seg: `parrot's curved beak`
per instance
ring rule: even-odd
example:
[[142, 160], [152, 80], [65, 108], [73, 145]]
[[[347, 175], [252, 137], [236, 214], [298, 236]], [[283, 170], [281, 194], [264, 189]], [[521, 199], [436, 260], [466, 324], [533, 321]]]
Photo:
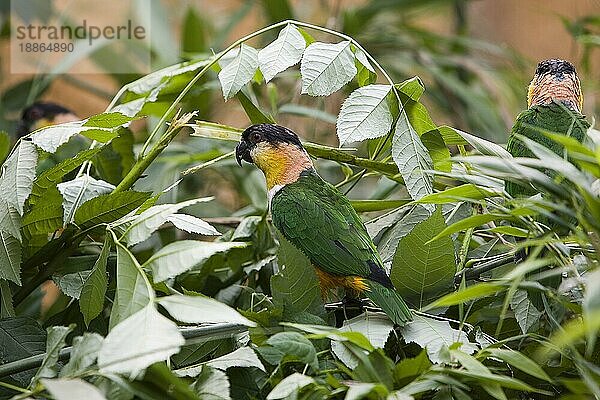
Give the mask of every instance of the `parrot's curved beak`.
[[250, 154], [250, 148], [246, 142], [243, 138], [241, 142], [236, 146], [235, 153], [236, 159], [239, 165], [242, 166], [242, 160], [246, 161], [250, 163], [253, 163], [253, 161]]

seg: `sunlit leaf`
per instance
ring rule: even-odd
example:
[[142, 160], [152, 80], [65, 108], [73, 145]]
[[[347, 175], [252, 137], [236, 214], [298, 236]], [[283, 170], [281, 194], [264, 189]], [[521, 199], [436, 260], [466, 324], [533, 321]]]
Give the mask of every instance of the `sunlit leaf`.
[[73, 221], [75, 216], [75, 214], [80, 205], [91, 199], [103, 194], [110, 193], [115, 187], [107, 182], [101, 180], [97, 180], [88, 175], [84, 175], [70, 181], [58, 184], [57, 187], [63, 198], [63, 221], [65, 225]]
[[327, 96], [338, 90], [351, 80], [356, 75], [357, 71], [354, 61], [354, 55], [349, 41], [343, 41], [336, 44], [332, 44], [317, 42], [313, 43], [307, 47], [303, 55], [301, 63], [302, 89], [302, 93], [314, 96]]
[[35, 170], [37, 163], [37, 150], [30, 141], [21, 141], [2, 166], [2, 173], [0, 181], [0, 197], [4, 198], [9, 205], [13, 207], [22, 215], [25, 201], [31, 192], [35, 175]]
[[306, 47], [306, 43], [303, 36], [293, 24], [287, 24], [280, 32], [277, 39], [258, 52], [258, 59], [260, 68], [267, 83], [277, 74], [296, 64], [301, 60], [303, 51]]
[[[182, 322], [189, 323], [226, 323], [239, 324], [249, 326], [255, 326], [256, 324], [244, 317], [231, 307], [214, 299], [202, 296], [171, 295], [159, 298], [157, 302], [162, 306], [176, 319]], [[202, 309], [202, 313], [197, 311]]]
[[258, 58], [258, 51], [255, 49], [245, 44], [241, 44], [240, 48], [232, 50], [235, 54], [235, 58], [222, 68], [218, 75], [222, 88], [223, 95], [226, 101], [239, 92], [242, 87], [251, 81], [259, 65]]

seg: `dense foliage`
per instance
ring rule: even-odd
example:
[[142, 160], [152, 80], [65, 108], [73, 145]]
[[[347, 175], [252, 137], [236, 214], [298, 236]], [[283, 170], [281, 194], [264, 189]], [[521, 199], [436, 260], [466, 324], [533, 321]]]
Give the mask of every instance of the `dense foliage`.
[[[0, 186], [0, 344], [0, 387], [4, 398], [73, 398], [142, 399], [315, 398], [463, 399], [532, 397], [591, 398], [600, 394], [597, 333], [600, 326], [600, 277], [596, 268], [600, 229], [598, 132], [590, 129], [586, 145], [550, 132], [541, 132], [566, 147], [564, 159], [525, 139], [537, 159], [513, 159], [501, 146], [448, 126], [437, 126], [421, 101], [426, 89], [418, 76], [397, 83], [353, 37], [301, 22], [285, 20], [239, 40], [220, 53], [164, 68], [124, 86], [104, 113], [76, 122], [44, 128], [17, 142], [4, 161]], [[353, 200], [379, 250], [396, 287], [415, 309], [415, 321], [397, 328], [377, 309], [346, 315], [339, 307], [323, 304], [313, 270], [302, 254], [272, 233], [261, 174], [249, 165], [239, 170], [232, 157], [241, 128], [195, 119], [195, 113], [176, 112], [181, 100], [188, 94], [198, 98], [218, 81], [224, 100], [236, 99], [252, 123], [277, 121], [278, 92], [295, 91], [311, 96], [326, 96], [349, 90], [335, 121], [339, 144], [355, 143], [357, 150], [306, 142], [307, 151], [318, 160], [317, 167], [328, 178], [344, 176], [337, 186], [347, 192], [367, 181], [375, 182], [374, 194]], [[208, 168], [245, 196], [244, 206], [227, 219], [204, 218], [212, 198], [182, 197]], [[504, 192], [504, 179], [534, 185], [543, 195], [514, 200]], [[136, 146], [129, 126], [133, 121], [158, 112], [146, 142]], [[50, 278], [62, 293], [48, 309], [41, 305]], [[260, 50], [247, 44], [254, 37], [277, 32], [276, 38]], [[326, 120], [331, 116], [317, 109], [295, 106], [301, 114]], [[172, 140], [192, 132], [187, 148]], [[563, 226], [561, 236], [547, 226]], [[203, 163], [183, 171], [182, 164]]]

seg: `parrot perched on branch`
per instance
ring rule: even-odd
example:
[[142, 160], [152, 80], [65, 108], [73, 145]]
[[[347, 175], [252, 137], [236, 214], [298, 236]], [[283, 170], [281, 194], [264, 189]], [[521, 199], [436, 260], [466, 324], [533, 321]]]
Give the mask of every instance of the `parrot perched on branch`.
[[308, 257], [315, 269], [323, 297], [331, 289], [342, 286], [350, 297], [366, 296], [384, 311], [393, 322], [401, 325], [412, 319], [411, 311], [396, 290], [385, 271], [380, 257], [363, 223], [345, 196], [318, 175], [309, 156], [295, 133], [285, 127], [269, 124], [250, 125], [243, 133], [241, 141], [236, 148], [236, 158], [240, 166], [243, 160], [254, 164], [261, 169], [266, 178], [270, 208], [274, 225], [283, 236]]
[[[580, 83], [574, 66], [567, 61], [556, 59], [550, 59], [539, 62], [528, 90], [528, 109], [520, 113], [513, 127], [507, 143], [507, 150], [515, 157], [536, 157], [516, 135], [521, 135], [541, 144], [558, 155], [563, 156], [563, 146], [547, 137], [536, 128], [554, 133], [568, 135], [582, 142], [590, 125], [582, 114], [583, 100]], [[531, 196], [540, 192], [534, 188], [522, 186], [516, 183], [506, 181], [506, 190], [512, 197]]]

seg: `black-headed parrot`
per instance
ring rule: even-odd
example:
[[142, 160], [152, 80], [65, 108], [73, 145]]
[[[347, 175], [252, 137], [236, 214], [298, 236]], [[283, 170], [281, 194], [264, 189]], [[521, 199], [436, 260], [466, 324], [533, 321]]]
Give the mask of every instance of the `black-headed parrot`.
[[243, 133], [241, 141], [236, 148], [236, 157], [241, 166], [241, 160], [253, 163], [262, 170], [266, 178], [270, 208], [274, 227], [292, 244], [308, 257], [315, 269], [323, 296], [332, 288], [341, 287], [346, 288], [346, 293], [354, 297], [365, 295], [384, 311], [393, 322], [401, 325], [412, 319], [411, 311], [395, 289], [383, 266], [380, 256], [363, 223], [347, 198], [332, 185], [318, 175], [308, 154], [295, 133], [285, 127], [269, 124], [250, 125]]
[[[535, 156], [516, 135], [521, 135], [543, 145], [560, 156], [564, 156], [563, 146], [545, 136], [540, 130], [568, 135], [582, 142], [590, 125], [582, 114], [583, 98], [580, 83], [574, 66], [569, 62], [558, 59], [551, 59], [539, 62], [528, 90], [528, 109], [519, 114], [513, 127], [508, 140], [507, 149], [514, 157], [526, 157], [535, 158]], [[526, 187], [513, 182], [506, 181], [506, 192], [513, 197], [531, 196], [540, 192], [531, 186]]]

